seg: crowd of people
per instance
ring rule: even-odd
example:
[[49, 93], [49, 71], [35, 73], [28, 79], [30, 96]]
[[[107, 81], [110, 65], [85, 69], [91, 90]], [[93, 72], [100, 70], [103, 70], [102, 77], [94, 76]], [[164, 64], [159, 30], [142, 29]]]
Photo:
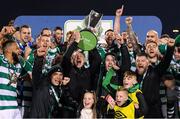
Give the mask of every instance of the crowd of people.
[[124, 20], [127, 27], [127, 31], [120, 31], [120, 22], [123, 11], [123, 7], [116, 10], [114, 24], [114, 28], [106, 31], [104, 39], [106, 43], [98, 43], [96, 47], [89, 51], [84, 51], [77, 46], [82, 38], [78, 30], [66, 32], [66, 39], [63, 40], [63, 29], [58, 26], [52, 30], [48, 28], [43, 28], [38, 37], [33, 39], [31, 33], [31, 27], [27, 24], [15, 28], [13, 25], [4, 26], [1, 30], [0, 35], [0, 118], [4, 119], [37, 118], [79, 118], [83, 119], [102, 118], [180, 118], [180, 34], [177, 38], [172, 38], [167, 34], [163, 34], [159, 37], [158, 32], [152, 29], [147, 32], [144, 44], [140, 43], [138, 37], [133, 29], [133, 17], [128, 17]]

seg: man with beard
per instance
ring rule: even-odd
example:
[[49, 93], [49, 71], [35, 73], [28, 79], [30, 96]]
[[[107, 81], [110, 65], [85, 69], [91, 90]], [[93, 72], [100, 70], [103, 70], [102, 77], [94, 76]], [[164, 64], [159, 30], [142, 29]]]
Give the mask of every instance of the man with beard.
[[159, 60], [159, 54], [158, 50], [159, 52], [157, 42], [152, 41], [148, 41], [148, 43], [147, 41], [145, 47], [146, 45], [145, 49], [146, 47], [145, 51], [148, 56], [148, 59], [151, 64], [151, 65], [156, 66], [159, 62], [160, 58]]
[[[26, 64], [20, 64], [21, 60], [19, 60], [18, 55], [20, 54], [20, 50], [16, 42], [12, 38], [14, 37], [7, 37], [9, 38], [4, 38], [4, 42], [5, 41], [2, 45], [3, 53], [4, 54], [0, 56], [0, 112], [1, 118], [12, 118], [16, 119], [22, 118], [20, 112], [18, 108], [17, 97], [16, 86], [17, 88], [17, 81], [20, 77], [20, 73], [21, 73], [23, 67], [21, 66], [26, 66]], [[26, 63], [25, 61], [24, 63]]]
[[[150, 65], [153, 65], [151, 66], [156, 67], [161, 61], [160, 57], [157, 43], [151, 40], [148, 40], [146, 43], [145, 51], [148, 57], [148, 58]], [[166, 116], [167, 114], [167, 110], [166, 112], [167, 107], [166, 106], [167, 100], [166, 96], [165, 87], [162, 81], [160, 81], [160, 92], [159, 90], [161, 101], [161, 108], [163, 117], [168, 117]]]
[[2, 47], [3, 40], [4, 36], [8, 34], [12, 34], [16, 31], [14, 27], [12, 26], [5, 26], [1, 29], [0, 36], [0, 54], [3, 54]]
[[115, 53], [119, 52], [118, 46], [118, 42], [114, 39], [116, 39], [114, 31], [111, 29], [110, 29], [106, 31], [105, 34], [105, 40], [107, 43], [106, 51], [108, 52], [112, 52]]
[[63, 32], [62, 28], [57, 26], [57, 28], [56, 26], [53, 32], [53, 37], [56, 43], [57, 47], [61, 49], [62, 46], [61, 46], [63, 43]]
[[79, 32], [75, 32], [75, 42], [72, 43], [69, 47], [64, 55], [62, 63], [62, 66], [64, 70], [64, 72], [68, 73], [68, 74], [70, 78], [71, 79], [69, 83], [70, 91], [72, 95], [72, 96], [80, 105], [81, 97], [85, 90], [96, 90], [97, 80], [93, 80], [95, 79], [94, 76], [98, 75], [101, 61], [101, 58], [96, 48], [92, 49], [94, 50], [89, 51], [89, 57], [90, 67], [86, 68], [85, 67], [85, 56], [82, 51], [79, 50], [77, 46], [79, 41], [80, 41], [80, 34]]
[[138, 81], [140, 84], [140, 89], [141, 89], [143, 93], [148, 106], [148, 111], [147, 115], [144, 116], [148, 118], [158, 117], [162, 117], [161, 110], [161, 105], [159, 92], [160, 82], [160, 77], [164, 74], [166, 70], [169, 66], [172, 57], [174, 46], [173, 48], [174, 42], [175, 41], [171, 41], [169, 42], [168, 43], [167, 52], [168, 52], [165, 56], [163, 60], [155, 67], [151, 66], [149, 61], [148, 58], [147, 54], [143, 53], [137, 54], [136, 58], [136, 62], [137, 72], [136, 70], [138, 77]]
[[159, 40], [158, 36], [158, 32], [154, 30], [149, 30], [146, 35], [146, 42], [153, 41], [154, 42], [158, 42], [158, 38]]

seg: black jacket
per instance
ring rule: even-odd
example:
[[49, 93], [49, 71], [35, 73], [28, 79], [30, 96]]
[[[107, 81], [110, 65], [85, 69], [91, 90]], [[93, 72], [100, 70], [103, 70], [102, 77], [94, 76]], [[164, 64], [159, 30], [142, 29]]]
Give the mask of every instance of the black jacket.
[[[117, 85], [122, 86], [123, 82], [123, 76], [126, 71], [129, 71], [131, 66], [129, 52], [128, 54], [128, 50], [125, 44], [123, 44], [120, 49], [120, 50], [122, 54], [122, 65], [121, 65], [119, 70], [116, 70], [116, 76], [113, 76], [111, 80], [111, 83]], [[107, 71], [106, 70], [104, 65], [102, 65], [100, 74], [98, 84], [97, 88], [98, 86], [97, 92], [98, 98], [101, 96], [106, 96], [106, 94], [111, 93], [114, 98], [116, 90], [113, 89], [109, 86], [108, 86], [110, 91], [112, 92], [107, 92], [102, 86], [103, 78], [106, 74]]]
[[74, 51], [78, 49], [77, 45], [79, 45], [75, 42], [73, 43], [72, 43], [65, 53], [63, 59], [62, 64], [62, 68], [63, 68], [65, 73], [69, 73], [67, 74], [70, 78], [70, 81], [68, 85], [73, 98], [79, 103], [81, 103], [80, 102], [85, 90], [94, 90], [96, 87], [97, 81], [95, 77], [96, 76], [99, 74], [100, 65], [101, 61], [101, 58], [96, 48], [90, 51], [89, 52], [89, 59], [90, 67], [88, 68], [83, 67], [80, 69], [79, 69], [72, 65], [70, 61], [71, 61], [71, 56]]
[[[50, 78], [42, 75], [43, 57], [39, 57], [35, 56], [34, 64], [33, 69], [32, 76], [33, 76], [32, 80], [33, 88], [33, 93], [32, 106], [30, 114], [31, 119], [32, 118], [48, 118], [48, 117], [52, 118], [61, 117], [61, 110], [62, 110], [65, 103], [62, 103], [62, 101], [64, 102], [68, 102], [70, 104], [74, 104], [72, 98], [71, 99], [68, 97], [66, 98], [66, 96], [69, 95], [64, 86], [53, 86], [50, 82]], [[60, 99], [59, 104], [56, 100], [52, 90], [52, 86]], [[73, 105], [74, 108], [77, 105]], [[65, 98], [67, 99], [64, 101], [63, 101]]]
[[148, 106], [148, 110], [147, 115], [144, 116], [147, 117], [151, 118], [155, 117], [157, 118], [162, 116], [161, 113], [161, 107], [159, 91], [160, 85], [161, 79], [160, 81], [161, 76], [165, 73], [166, 69], [168, 68], [172, 57], [174, 47], [168, 47], [167, 49], [167, 53], [164, 58], [157, 66], [153, 67], [154, 66], [149, 66], [147, 71], [143, 79], [139, 77], [143, 77], [141, 76], [137, 73], [138, 77], [138, 81], [141, 85], [142, 83], [142, 88], [141, 88], [146, 102]]

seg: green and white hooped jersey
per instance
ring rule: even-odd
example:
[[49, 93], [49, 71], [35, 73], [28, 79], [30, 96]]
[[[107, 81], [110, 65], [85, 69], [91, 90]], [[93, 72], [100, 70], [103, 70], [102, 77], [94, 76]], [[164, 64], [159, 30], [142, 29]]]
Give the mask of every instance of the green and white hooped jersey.
[[42, 71], [43, 74], [47, 73], [50, 68], [51, 70], [53, 60], [54, 60], [56, 56], [60, 51], [58, 47], [57, 47], [53, 49], [50, 49], [49, 47], [48, 52], [46, 56], [46, 60], [43, 68]]
[[135, 72], [136, 70], [136, 66], [135, 61], [134, 52], [132, 51], [129, 52], [131, 63], [131, 68], [130, 69]]
[[[169, 72], [171, 73], [175, 76], [179, 75], [180, 73], [180, 61], [176, 61], [174, 55], [170, 63], [170, 65], [168, 69]], [[179, 81], [180, 78], [179, 78], [177, 79], [176, 80], [176, 85], [180, 86], [180, 79]]]
[[[129, 51], [130, 59], [131, 63], [131, 67], [129, 68], [133, 71], [136, 71], [136, 67], [134, 55], [133, 51]], [[118, 55], [120, 56], [120, 65], [122, 65], [122, 55], [120, 51]]]
[[9, 84], [10, 80], [13, 80], [13, 75], [19, 76], [21, 71], [21, 65], [19, 63], [15, 65], [14, 64], [10, 64], [6, 58], [2, 55], [0, 55], [0, 110], [11, 109], [15, 109], [19, 108], [16, 106], [18, 106], [17, 101], [17, 93], [16, 91], [17, 83], [15, 83]]

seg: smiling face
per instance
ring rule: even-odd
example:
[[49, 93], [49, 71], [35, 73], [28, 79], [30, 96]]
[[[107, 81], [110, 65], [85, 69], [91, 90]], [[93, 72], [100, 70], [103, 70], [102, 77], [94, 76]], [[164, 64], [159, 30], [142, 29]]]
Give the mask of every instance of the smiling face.
[[92, 109], [93, 107], [93, 105], [95, 102], [93, 93], [87, 92], [84, 94], [83, 103], [84, 108], [88, 109]]
[[71, 63], [78, 68], [82, 68], [85, 62], [85, 58], [84, 54], [78, 51], [76, 51], [72, 54], [71, 59]]
[[27, 28], [23, 27], [20, 31], [20, 40], [24, 42], [25, 43], [26, 43], [30, 40], [31, 36], [31, 28]]
[[108, 31], [107, 33], [106, 31], [105, 38], [105, 39], [108, 45], [111, 46], [112, 43], [115, 38], [114, 32], [112, 31]]
[[105, 67], [107, 71], [115, 64], [116, 64], [115, 57], [111, 55], [107, 55], [105, 59]]
[[59, 86], [61, 83], [63, 79], [63, 74], [60, 72], [54, 72], [51, 76], [51, 83], [55, 86]]
[[60, 43], [63, 36], [63, 31], [59, 29], [57, 29], [54, 33], [55, 38], [58, 44], [59, 43]]
[[116, 103], [118, 106], [122, 106], [128, 99], [128, 95], [127, 91], [117, 91], [116, 94]]
[[158, 34], [155, 30], [151, 30], [147, 32], [146, 38], [146, 42], [153, 41], [153, 42], [157, 42], [158, 40]]
[[142, 75], [147, 71], [149, 64], [149, 62], [146, 56], [137, 56], [136, 59], [136, 66], [138, 73], [138, 74]]
[[153, 58], [157, 56], [158, 54], [158, 47], [156, 43], [155, 42], [151, 42], [147, 44], [146, 47], [146, 52], [150, 58]]

